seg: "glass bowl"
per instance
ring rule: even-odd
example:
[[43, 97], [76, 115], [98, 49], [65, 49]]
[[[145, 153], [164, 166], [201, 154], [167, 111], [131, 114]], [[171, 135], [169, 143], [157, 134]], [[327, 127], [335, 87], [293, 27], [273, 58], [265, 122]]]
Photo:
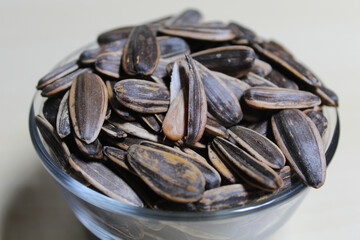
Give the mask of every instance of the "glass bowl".
[[[32, 142], [43, 165], [55, 180], [73, 212], [83, 225], [100, 239], [162, 239], [166, 240], [187, 239], [221, 240], [230, 239], [262, 239], [271, 235], [285, 223], [295, 211], [310, 189], [303, 182], [298, 182], [290, 188], [274, 196], [240, 207], [212, 212], [174, 212], [135, 207], [110, 198], [83, 185], [63, 171], [54, 161], [50, 155], [45, 143], [41, 137], [35, 123], [34, 117], [40, 113], [45, 100], [37, 90], [33, 100], [30, 111], [29, 125]], [[328, 130], [324, 139], [327, 163], [333, 158], [339, 140], [339, 121], [337, 109], [329, 107], [324, 107], [324, 113], [328, 120]], [[90, 43], [59, 63], [61, 65], [79, 55], [85, 49], [95, 45]]]

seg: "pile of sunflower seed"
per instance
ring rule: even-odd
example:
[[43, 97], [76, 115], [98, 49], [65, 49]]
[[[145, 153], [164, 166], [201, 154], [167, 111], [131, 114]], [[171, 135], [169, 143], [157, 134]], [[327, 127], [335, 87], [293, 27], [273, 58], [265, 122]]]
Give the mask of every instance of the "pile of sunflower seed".
[[43, 115], [36, 116], [36, 123], [56, 163], [67, 173], [85, 185], [110, 197], [132, 205], [157, 209], [188, 211], [211, 211], [239, 206], [283, 192], [299, 180], [314, 188], [322, 186], [325, 180], [326, 162], [322, 138], [327, 130], [327, 120], [322, 111], [322, 105], [338, 107], [338, 99], [335, 93], [324, 86], [314, 74], [303, 65], [286, 49], [274, 41], [265, 40], [252, 31], [236, 23], [202, 22], [200, 13], [195, 10], [187, 10], [179, 14], [138, 26], [122, 27], [101, 34], [97, 39], [98, 47], [84, 50], [79, 58], [55, 69], [39, 80], [37, 88], [43, 97], [47, 97], [43, 107]]

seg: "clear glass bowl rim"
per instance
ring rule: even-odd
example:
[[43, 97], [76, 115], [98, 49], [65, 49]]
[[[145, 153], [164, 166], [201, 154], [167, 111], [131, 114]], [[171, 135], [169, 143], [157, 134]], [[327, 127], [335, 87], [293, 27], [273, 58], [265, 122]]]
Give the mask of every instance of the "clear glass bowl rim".
[[[37, 91], [33, 99], [29, 116], [29, 129], [33, 145], [43, 165], [56, 181], [62, 185], [66, 189], [83, 200], [104, 210], [116, 213], [159, 220], [178, 221], [207, 221], [237, 217], [242, 215], [251, 214], [282, 203], [292, 198], [309, 187], [303, 183], [299, 182], [290, 188], [277, 195], [268, 198], [262, 201], [248, 204], [244, 206], [212, 212], [182, 212], [155, 210], [137, 207], [120, 202], [97, 192], [83, 185], [64, 172], [54, 161], [48, 152], [39, 133], [35, 123], [34, 117], [38, 113], [34, 107], [34, 103], [41, 100], [40, 92]], [[339, 138], [340, 131], [338, 111], [335, 108], [325, 107], [325, 113], [330, 113], [330, 117], [328, 117], [329, 124], [328, 135], [329, 138], [327, 143], [326, 154], [327, 163], [329, 164], [335, 153]]]

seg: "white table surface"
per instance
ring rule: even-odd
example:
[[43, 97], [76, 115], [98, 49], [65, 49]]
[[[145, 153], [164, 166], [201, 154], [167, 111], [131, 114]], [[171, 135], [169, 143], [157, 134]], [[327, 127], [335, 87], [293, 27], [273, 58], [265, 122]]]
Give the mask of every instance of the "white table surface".
[[19, 239], [94, 239], [72, 214], [48, 173], [43, 168], [32, 146], [28, 131], [28, 114], [37, 81], [61, 59], [69, 53], [92, 40], [101, 32], [122, 25], [137, 24], [191, 7], [200, 9], [207, 20], [237, 21], [251, 28], [265, 37], [275, 39], [282, 43], [294, 53], [296, 57], [309, 66], [329, 87], [337, 92], [340, 98], [341, 135], [338, 150], [328, 171], [325, 185], [320, 190], [312, 190], [292, 218], [274, 235], [268, 238], [272, 240], [335, 239], [360, 239], [360, 202], [359, 183], [360, 173], [359, 143], [360, 101], [360, 0], [326, 1], [197, 1], [193, 0], [169, 1], [122, 1], [108, 0], [104, 1], [56, 0], [0, 0], [0, 114], [0, 239], [8, 240]]

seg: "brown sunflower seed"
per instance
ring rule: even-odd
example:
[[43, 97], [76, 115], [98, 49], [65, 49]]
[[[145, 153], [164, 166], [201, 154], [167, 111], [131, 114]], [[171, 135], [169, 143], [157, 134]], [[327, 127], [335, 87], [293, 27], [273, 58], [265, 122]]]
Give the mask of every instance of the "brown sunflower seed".
[[132, 145], [128, 150], [128, 161], [131, 166], [144, 182], [153, 190], [161, 196], [167, 199], [177, 202], [193, 202], [199, 200], [202, 196], [205, 185], [205, 180], [200, 170], [187, 160], [171, 153], [140, 145]]
[[224, 82], [227, 86], [234, 94], [239, 101], [242, 98], [244, 91], [250, 88], [250, 86], [246, 83], [245, 82], [233, 77], [227, 75], [219, 72], [213, 71], [214, 74]]
[[272, 117], [272, 126], [274, 135], [277, 143], [286, 157], [290, 165], [307, 185], [317, 188], [324, 184], [325, 179], [326, 163], [325, 154], [321, 137], [314, 123], [302, 112], [296, 109], [287, 109], [279, 112]]
[[251, 72], [260, 76], [263, 77], [267, 76], [272, 70], [272, 69], [271, 65], [266, 62], [259, 59], [255, 59], [253, 68], [252, 68]]
[[251, 123], [247, 125], [246, 126], [246, 127], [255, 131], [264, 136], [267, 136], [268, 132], [269, 121], [267, 120], [263, 120], [255, 123]]
[[175, 59], [180, 57], [178, 56], [182, 56], [185, 54], [189, 54], [190, 52], [190, 48], [186, 41], [180, 38], [176, 37], [171, 37], [163, 36], [161, 37], [157, 37], [157, 40], [159, 44], [160, 52], [160, 57], [164, 59]]
[[107, 76], [109, 76], [115, 78], [120, 78], [120, 74], [121, 60], [122, 54], [116, 53], [108, 53], [100, 55], [96, 58], [95, 65], [95, 69], [99, 72]]
[[201, 162], [202, 163], [206, 165], [208, 165], [208, 163], [206, 159], [195, 151], [190, 148], [186, 147], [181, 149], [175, 146], [174, 148], [187, 154], [195, 158]]
[[78, 69], [79, 67], [77, 63], [77, 60], [74, 60], [53, 70], [40, 79], [37, 86], [37, 89], [41, 89], [45, 87], [47, 85], [62, 77], [63, 77], [72, 72]]
[[167, 70], [166, 68], [169, 63], [169, 60], [161, 58], [160, 58], [157, 66], [155, 70], [151, 75], [151, 79], [155, 81], [156, 83], [161, 84], [165, 86], [166, 86], [166, 81], [165, 83], [164, 78], [168, 76]]
[[68, 104], [69, 92], [68, 90], [63, 97], [59, 106], [56, 122], [56, 130], [60, 138], [64, 138], [70, 134], [71, 132], [71, 127]]
[[262, 42], [261, 44], [263, 48], [271, 52], [277, 56], [282, 57], [280, 56], [284, 56], [287, 58], [295, 59], [292, 53], [282, 45], [279, 43], [273, 40], [269, 40], [271, 41]]
[[279, 69], [281, 69], [283, 72], [292, 76], [299, 80], [299, 81], [308, 85], [315, 86], [319, 86], [320, 84], [319, 80], [306, 68], [301, 64], [292, 58], [286, 55], [281, 55], [281, 57], [268, 50], [263, 48], [259, 45], [257, 44], [252, 44], [256, 51], [257, 51], [265, 58], [270, 62], [277, 65]]
[[242, 26], [236, 23], [233, 23], [233, 22], [228, 25], [235, 35], [235, 39], [232, 42], [236, 44], [247, 44], [258, 41], [257, 40], [257, 37], [255, 33], [249, 29]]
[[127, 152], [121, 149], [109, 146], [104, 146], [103, 148], [103, 152], [106, 157], [124, 169], [135, 174], [136, 174], [127, 163]]
[[282, 180], [277, 173], [265, 164], [257, 160], [233, 144], [226, 140], [220, 137], [216, 137], [213, 141], [213, 145], [225, 156], [227, 161], [229, 161], [232, 166], [236, 167], [236, 171], [239, 171], [240, 177], [244, 179], [248, 184], [266, 191], [272, 191], [280, 188], [283, 184]]
[[298, 90], [288, 89], [283, 88], [263, 87], [254, 87], [245, 91], [244, 96], [245, 102], [250, 106], [254, 108], [263, 109], [273, 109], [296, 108], [307, 108], [315, 106], [320, 104], [321, 102], [320, 98], [313, 94], [312, 93]]
[[82, 155], [87, 158], [96, 159], [102, 159], [103, 157], [102, 146], [101, 142], [97, 139], [94, 141], [88, 144], [82, 141], [75, 136], [74, 135], [75, 142]]
[[99, 56], [104, 54], [111, 53], [115, 53], [120, 55], [124, 46], [126, 43], [126, 39], [115, 41], [101, 46], [95, 49], [91, 49], [83, 51], [79, 57], [79, 61], [83, 64], [90, 64], [94, 63]]
[[165, 86], [159, 84], [144, 80], [132, 79], [128, 79], [117, 82], [114, 86], [114, 90], [116, 95], [116, 98], [121, 104], [134, 111], [142, 113], [160, 113], [168, 111], [169, 101], [169, 92]]
[[180, 157], [193, 164], [194, 164], [194, 166], [198, 168], [203, 175], [205, 179], [205, 188], [208, 189], [219, 187], [221, 182], [221, 178], [219, 174], [212, 166], [208, 164], [206, 160], [201, 157], [199, 159], [199, 155], [194, 156], [194, 153], [191, 154], [182, 152], [181, 150], [175, 149], [162, 144], [155, 143], [146, 141], [142, 141], [139, 145], [146, 146], [156, 149], [160, 151], [164, 151]]
[[146, 129], [140, 124], [136, 122], [128, 122], [118, 118], [112, 118], [107, 121], [109, 122], [118, 128], [122, 130], [126, 133], [140, 138], [152, 141], [158, 141], [159, 137], [159, 136], [150, 132]]
[[108, 144], [116, 147], [126, 151], [130, 146], [136, 144], [141, 144], [139, 143], [145, 140], [140, 138], [129, 136], [127, 136], [127, 137], [119, 139], [114, 140], [113, 138], [106, 138], [105, 140]]
[[194, 144], [200, 140], [204, 132], [207, 118], [207, 107], [206, 96], [202, 81], [198, 69], [193, 60], [189, 55], [185, 55], [186, 57], [186, 63], [183, 62], [182, 67], [184, 78], [188, 84], [186, 93], [187, 105], [187, 127], [186, 144], [190, 145]]
[[43, 114], [45, 119], [55, 128], [56, 128], [56, 120], [59, 107], [60, 103], [61, 103], [62, 97], [58, 96], [54, 96], [56, 97], [48, 98], [44, 103], [44, 105], [42, 111]]
[[125, 72], [130, 75], [150, 75], [154, 72], [157, 65], [159, 61], [160, 56], [160, 52], [159, 45], [155, 36], [152, 31], [149, 27], [145, 25], [141, 25], [134, 28], [130, 34], [127, 42], [123, 50], [122, 65]]
[[178, 15], [171, 18], [165, 22], [165, 25], [168, 26], [174, 25], [179, 26], [187, 25], [192, 24], [194, 24], [199, 23], [202, 17], [199, 11], [192, 9], [188, 9]]
[[205, 133], [212, 136], [220, 136], [226, 138], [228, 137], [228, 134], [225, 127], [220, 124], [216, 121], [210, 118], [208, 118], [207, 121], [207, 123], [205, 127]]
[[328, 123], [327, 118], [322, 114], [324, 113], [317, 111], [312, 110], [308, 111], [304, 111], [309, 118], [313, 121], [320, 134], [320, 136], [324, 137], [327, 129], [328, 127]]
[[271, 141], [267, 138], [253, 130], [244, 127], [238, 126], [232, 126], [228, 131], [230, 136], [243, 148], [257, 159], [262, 162], [274, 169], [278, 169], [282, 168], [285, 164], [285, 157], [279, 148]]
[[45, 86], [42, 90], [41, 95], [45, 97], [51, 97], [56, 95], [64, 91], [65, 91], [71, 87], [72, 83], [77, 76], [86, 72], [90, 73], [93, 71], [89, 68], [82, 68], [84, 69], [80, 69], [76, 70], [69, 74], [61, 78], [57, 79], [53, 82]]
[[326, 105], [331, 106], [338, 107], [339, 103], [338, 97], [335, 92], [334, 92], [330, 89], [324, 86], [319, 86], [321, 87], [316, 87], [315, 91], [314, 91], [321, 99], [323, 104]]
[[106, 80], [106, 85], [108, 93], [109, 102], [113, 111], [119, 116], [124, 119], [129, 121], [133, 121], [136, 120], [136, 114], [132, 111], [131, 110], [126, 108], [117, 101], [115, 97], [114, 88], [115, 82], [107, 81]]
[[198, 62], [194, 61], [198, 67], [198, 71], [203, 84], [206, 96], [207, 102], [208, 110], [219, 122], [225, 126], [230, 126], [236, 124], [241, 120], [243, 115], [237, 98], [236, 97], [222, 80], [217, 77], [208, 69]]
[[103, 33], [98, 36], [97, 42], [101, 45], [107, 44], [111, 42], [128, 38], [131, 32], [134, 27], [132, 26], [128, 26], [130, 27], [123, 27], [111, 30]]
[[74, 81], [70, 90], [69, 101], [69, 108], [72, 125], [75, 133], [78, 138], [88, 144], [96, 140], [103, 124], [107, 109], [108, 101], [107, 89], [103, 81], [98, 75], [86, 72], [77, 76]]
[[214, 189], [206, 190], [203, 196], [196, 204], [196, 208], [200, 211], [214, 211], [231, 208], [241, 206], [247, 203], [248, 199], [249, 200], [247, 191], [242, 184], [232, 184], [230, 185], [222, 186]]
[[299, 88], [297, 84], [293, 81], [283, 75], [277, 71], [276, 70], [272, 70], [269, 75], [266, 76], [266, 80], [267, 79], [279, 87], [283, 88], [292, 89], [298, 90]]
[[118, 128], [114, 125], [108, 122], [105, 122], [102, 127], [101, 130], [107, 134], [109, 136], [113, 138], [123, 138], [127, 137], [127, 135], [124, 131], [119, 128]]
[[141, 118], [144, 123], [150, 128], [154, 131], [156, 132], [160, 132], [161, 131], [161, 127], [157, 120], [156, 119], [154, 115], [141, 115]]
[[215, 41], [213, 42], [222, 41], [228, 41], [234, 39], [235, 36], [229, 28], [221, 26], [216, 26], [197, 24], [193, 24], [189, 25], [181, 25], [183, 26], [176, 25], [168, 26], [164, 28], [159, 29], [159, 32], [168, 35], [186, 38], [198, 40], [209, 41]]
[[278, 87], [277, 85], [266, 79], [254, 73], [251, 72], [247, 74], [248, 75], [241, 80], [249, 85], [249, 86], [254, 87]]
[[41, 135], [49, 148], [52, 158], [58, 166], [65, 170], [68, 169], [69, 163], [68, 164], [68, 159], [70, 156], [70, 152], [67, 146], [59, 137], [56, 132], [56, 131], [52, 125], [43, 117], [39, 115], [38, 114], [35, 118], [35, 122], [41, 134]]
[[230, 183], [236, 183], [238, 177], [234, 174], [232, 170], [225, 165], [221, 159], [221, 157], [215, 151], [211, 145], [210, 143], [208, 146], [208, 153], [209, 159], [212, 164], [223, 177]]
[[236, 77], [242, 77], [251, 71], [254, 63], [255, 58], [255, 54], [252, 48], [245, 46], [228, 46], [222, 47], [214, 48], [194, 53], [191, 56], [196, 60], [211, 70], [221, 72], [228, 75]]
[[132, 205], [136, 206], [143, 207], [143, 203], [137, 195], [128, 185], [128, 184], [101, 163], [97, 162], [86, 162], [80, 159], [74, 155], [72, 155], [69, 161], [71, 166], [77, 171], [81, 173], [87, 181], [99, 190], [110, 197], [122, 202]]

